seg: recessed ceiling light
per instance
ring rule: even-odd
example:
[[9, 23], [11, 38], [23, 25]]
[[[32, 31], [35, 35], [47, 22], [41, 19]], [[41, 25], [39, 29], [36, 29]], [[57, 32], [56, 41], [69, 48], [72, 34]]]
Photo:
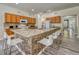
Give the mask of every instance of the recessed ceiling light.
[[18, 4], [20, 3], [15, 3]]
[[51, 10], [48, 10], [48, 12], [51, 12]]
[[34, 11], [34, 9], [31, 10]]

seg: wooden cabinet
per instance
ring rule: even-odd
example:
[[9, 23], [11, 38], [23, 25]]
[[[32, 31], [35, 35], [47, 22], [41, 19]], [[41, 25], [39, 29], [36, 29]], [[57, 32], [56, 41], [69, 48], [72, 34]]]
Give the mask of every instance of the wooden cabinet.
[[49, 20], [51, 20], [51, 23], [61, 23], [61, 17], [60, 16], [56, 16], [54, 17], [50, 17]]
[[5, 29], [5, 33], [6, 32], [8, 36], [14, 35], [14, 32], [9, 29]]
[[31, 24], [36, 23], [36, 19], [34, 18], [29, 18], [28, 23], [33, 23]]
[[61, 18], [62, 17], [58, 16], [56, 18], [56, 23], [61, 23]]
[[10, 23], [16, 23], [16, 18], [17, 20], [16, 15], [12, 14], [10, 14], [6, 13], [5, 16], [5, 22]]
[[16, 23], [20, 23], [20, 19], [21, 19], [17, 14], [16, 19]]
[[5, 22], [7, 22], [7, 23], [11, 21], [11, 15], [6, 13], [5, 16]]
[[32, 23], [36, 23], [36, 19], [34, 18], [32, 18]]
[[50, 19], [52, 23], [55, 23], [56, 19], [55, 21], [55, 17], [53, 17]]
[[11, 15], [11, 21], [9, 22], [16, 23], [16, 15]]
[[36, 23], [36, 19], [31, 17], [23, 16], [13, 14], [7, 13], [5, 13], [5, 22], [8, 23], [20, 23], [21, 18], [22, 19], [26, 19], [28, 22], [28, 24], [35, 24]]
[[31, 23], [31, 18], [28, 17], [27, 20], [28, 18], [28, 23]]

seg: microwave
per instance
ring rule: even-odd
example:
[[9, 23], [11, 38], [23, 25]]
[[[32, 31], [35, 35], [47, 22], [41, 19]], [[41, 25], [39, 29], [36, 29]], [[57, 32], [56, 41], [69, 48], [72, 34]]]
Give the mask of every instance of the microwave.
[[20, 23], [27, 23], [28, 22], [27, 19], [22, 19], [21, 18]]

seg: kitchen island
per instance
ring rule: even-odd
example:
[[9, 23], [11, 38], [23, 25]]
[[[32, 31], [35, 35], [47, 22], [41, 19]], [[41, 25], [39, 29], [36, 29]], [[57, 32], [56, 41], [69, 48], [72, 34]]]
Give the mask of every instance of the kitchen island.
[[[12, 31], [14, 32], [16, 37], [21, 38], [23, 41], [24, 39], [25, 44], [26, 43], [25, 47], [27, 47], [28, 54], [36, 55], [37, 54], [46, 46], [37, 42], [39, 41], [46, 37], [59, 30], [61, 29], [59, 28], [51, 28], [49, 29], [39, 29], [41, 30], [37, 29], [16, 29]], [[26, 53], [27, 53], [27, 52], [26, 51]]]

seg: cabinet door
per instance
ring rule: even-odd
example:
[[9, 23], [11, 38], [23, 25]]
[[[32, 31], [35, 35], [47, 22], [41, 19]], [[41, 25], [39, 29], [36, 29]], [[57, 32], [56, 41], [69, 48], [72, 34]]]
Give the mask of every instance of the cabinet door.
[[34, 23], [34, 19], [32, 17], [31, 19], [31, 23]]
[[36, 23], [36, 19], [34, 18], [32, 18], [32, 23]]
[[12, 23], [16, 23], [16, 15], [11, 15], [11, 21]]
[[11, 22], [11, 15], [7, 13], [5, 15], [5, 22]]
[[54, 23], [57, 22], [55, 20], [57, 19], [54, 17], [51, 18], [53, 24]]
[[19, 23], [20, 23], [21, 18], [19, 17], [21, 16], [16, 16], [16, 22]]
[[32, 21], [30, 17], [26, 18], [28, 19], [28, 23], [32, 23], [30, 22]]
[[61, 23], [61, 17], [59, 15], [59, 23]]
[[60, 16], [57, 16], [56, 19], [56, 23], [61, 23], [61, 19]]
[[61, 17], [59, 16], [54, 16], [56, 17], [51, 17], [51, 23], [61, 23]]

